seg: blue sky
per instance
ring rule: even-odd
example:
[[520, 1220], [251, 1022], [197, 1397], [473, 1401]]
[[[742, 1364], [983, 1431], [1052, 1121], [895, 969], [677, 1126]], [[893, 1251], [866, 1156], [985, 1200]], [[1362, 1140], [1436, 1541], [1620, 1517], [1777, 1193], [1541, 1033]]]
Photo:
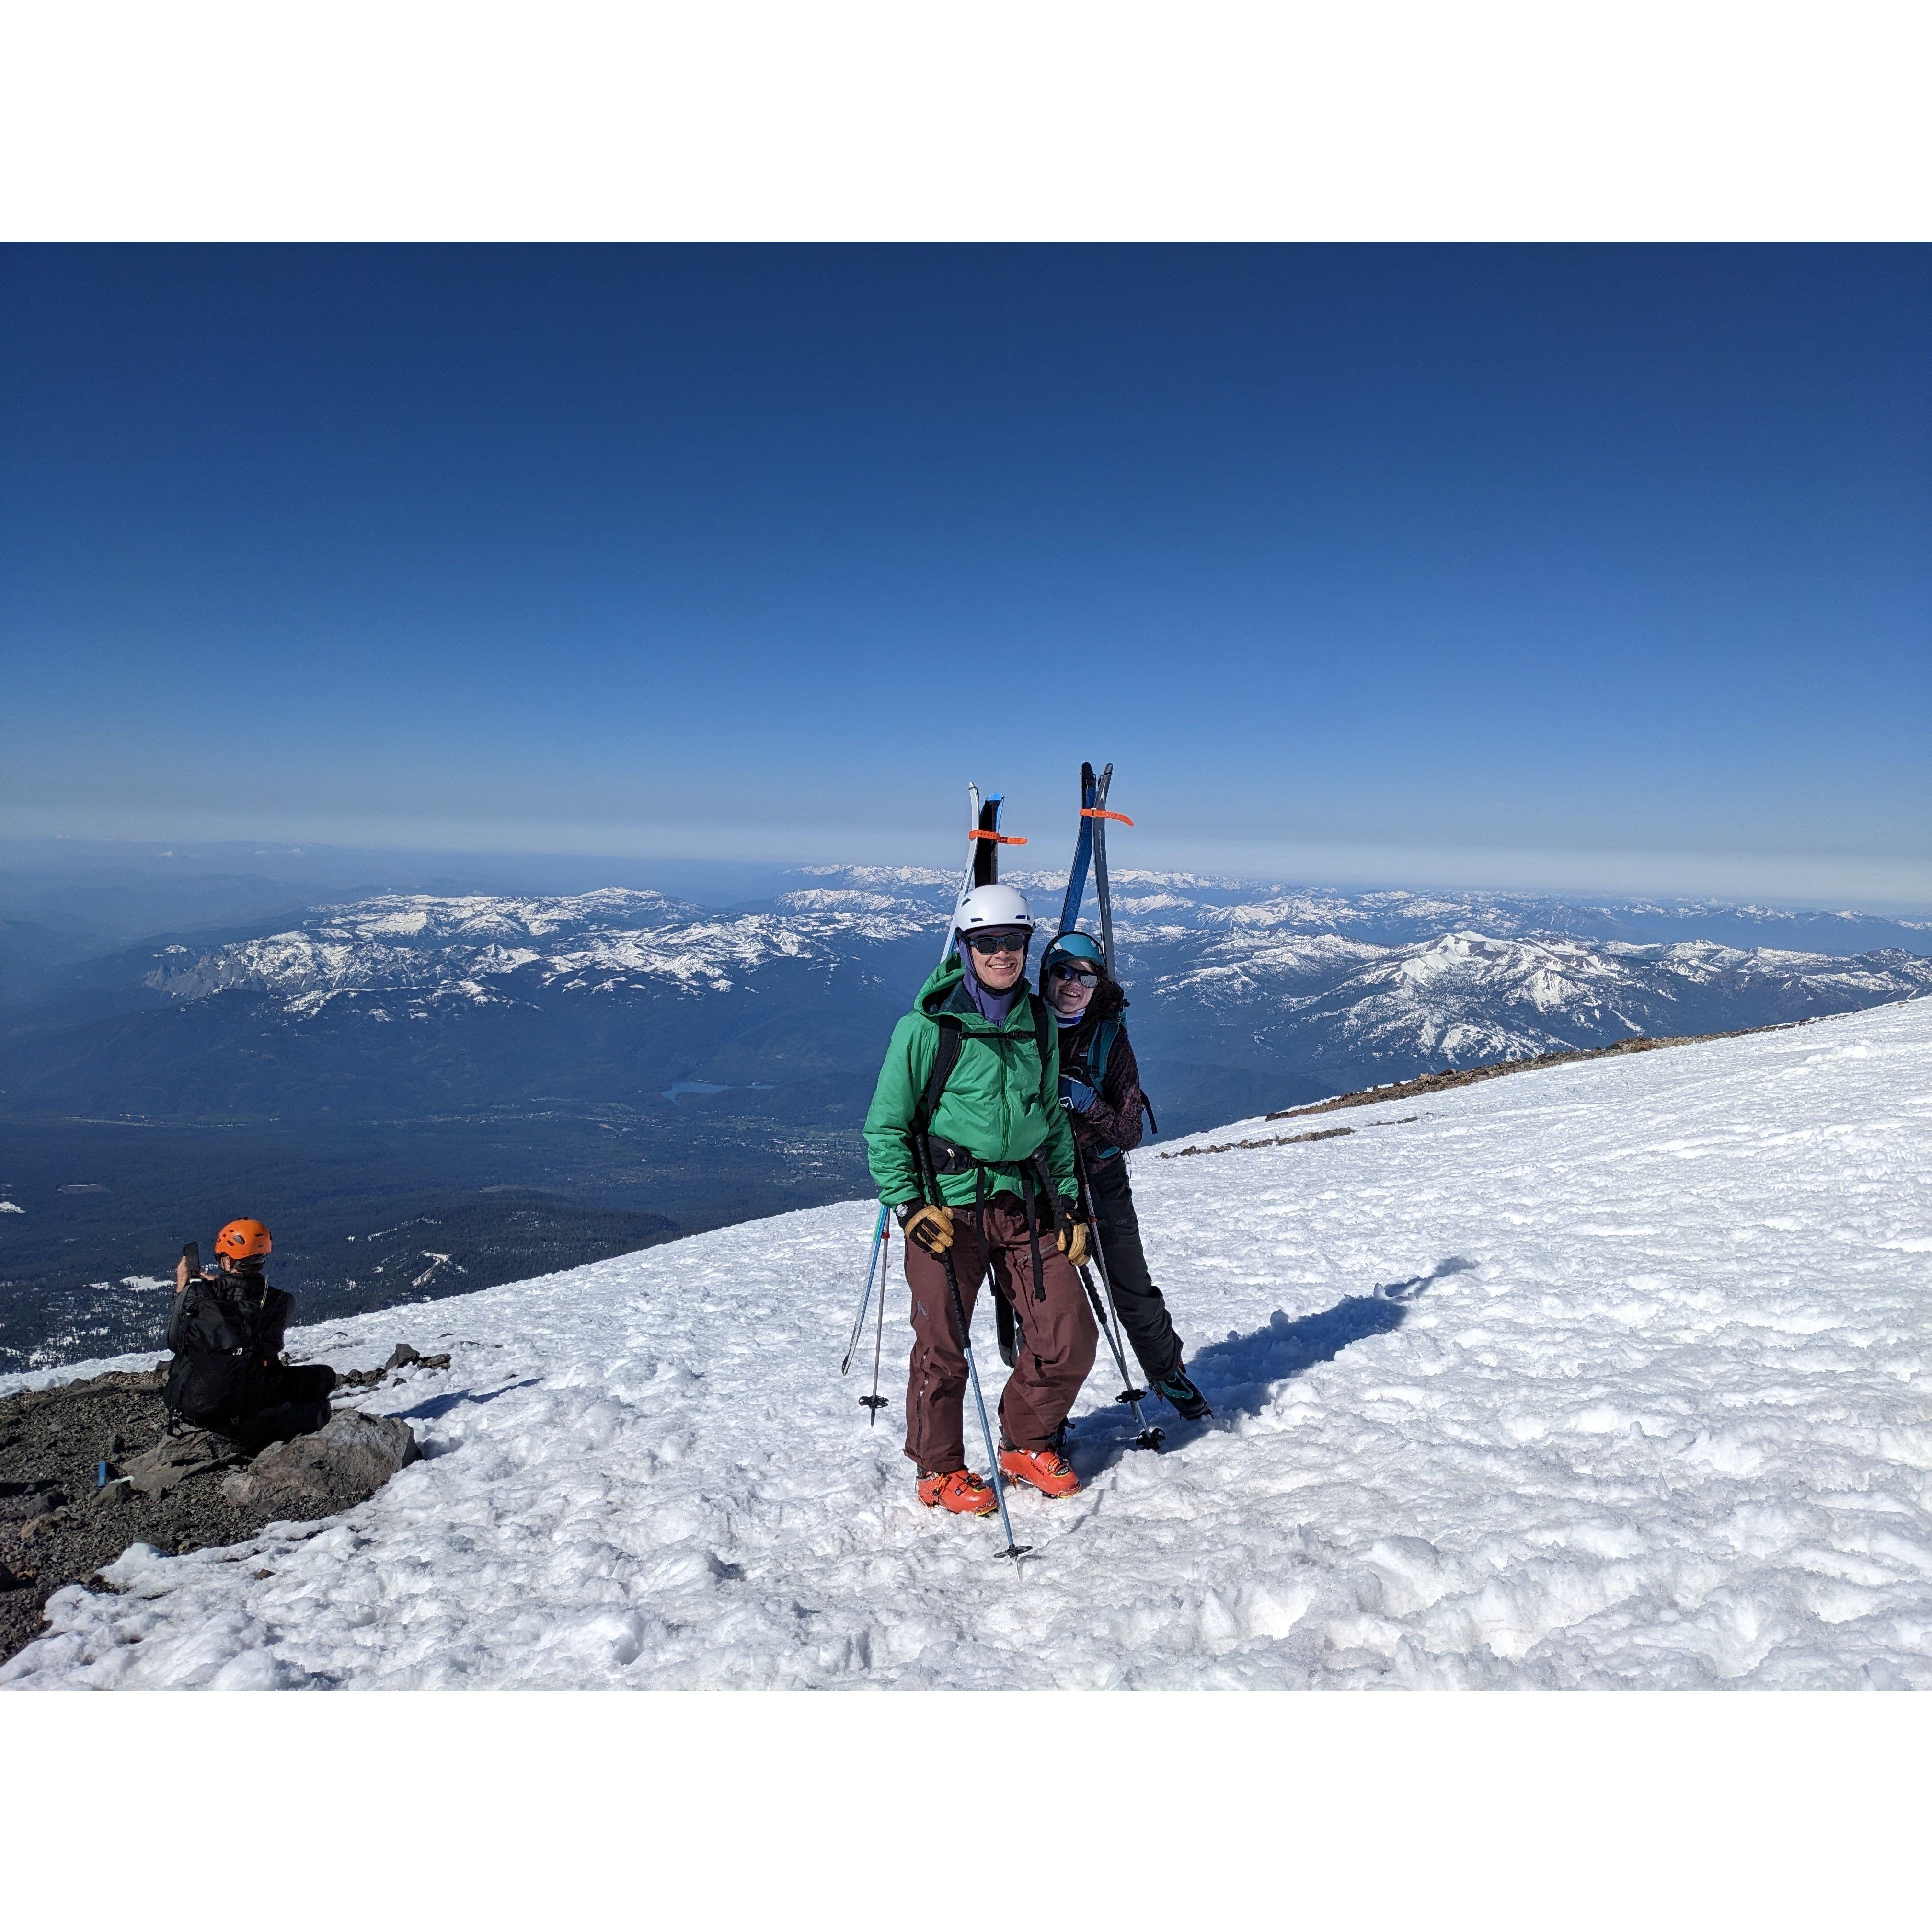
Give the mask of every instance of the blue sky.
[[311, 838], [347, 844], [711, 858], [952, 861], [964, 781], [1004, 787], [1012, 822], [1057, 860], [1079, 758], [1114, 759], [1118, 802], [1140, 821], [1120, 859], [1336, 881], [1578, 886], [1898, 905], [1932, 904], [1932, 250], [1838, 248], [9, 249], [7, 252], [0, 610], [8, 644], [5, 801], [13, 830], [100, 837]]

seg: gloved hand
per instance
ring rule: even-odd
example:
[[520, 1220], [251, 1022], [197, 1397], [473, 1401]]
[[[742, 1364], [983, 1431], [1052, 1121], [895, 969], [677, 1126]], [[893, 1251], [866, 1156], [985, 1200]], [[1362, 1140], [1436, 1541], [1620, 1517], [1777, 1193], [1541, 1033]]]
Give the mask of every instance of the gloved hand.
[[1084, 1220], [1070, 1216], [1058, 1228], [1056, 1245], [1076, 1269], [1084, 1265], [1089, 1253], [1089, 1226]]
[[1059, 1083], [1060, 1098], [1063, 1107], [1084, 1115], [1091, 1108], [1098, 1096], [1095, 1090], [1091, 1085], [1067, 1075], [1061, 1075]]
[[897, 1210], [906, 1238], [932, 1255], [943, 1255], [955, 1240], [952, 1209], [943, 1204], [935, 1206], [914, 1202], [905, 1204]]

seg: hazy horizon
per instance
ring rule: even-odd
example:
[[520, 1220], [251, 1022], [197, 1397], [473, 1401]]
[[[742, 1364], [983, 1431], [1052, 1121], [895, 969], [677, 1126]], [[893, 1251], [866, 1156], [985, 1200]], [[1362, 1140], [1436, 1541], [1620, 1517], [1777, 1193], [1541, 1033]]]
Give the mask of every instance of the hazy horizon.
[[[667, 854], [524, 850], [458, 847], [292, 844], [258, 841], [117, 841], [52, 838], [0, 839], [0, 876], [52, 880], [134, 867], [160, 883], [177, 866], [183, 877], [253, 876], [302, 890], [452, 891], [569, 896], [610, 886], [659, 890], [695, 900], [728, 903], [770, 896], [809, 868], [899, 866], [950, 871], [958, 854], [942, 844], [868, 856], [706, 858]], [[1932, 900], [1876, 899], [1846, 892], [1803, 896], [1648, 882], [1625, 885], [1510, 875], [1499, 866], [1489, 877], [1423, 869], [1298, 869], [1213, 862], [1164, 862], [1126, 847], [1132, 833], [1117, 833], [1112, 848], [1112, 871], [1188, 873], [1244, 886], [1359, 895], [1390, 892], [1463, 893], [1747, 907], [1802, 914], [1850, 913], [1910, 922], [1932, 919]], [[1064, 873], [1067, 855], [1060, 841], [1030, 838], [1028, 846], [1008, 851], [1008, 870]]]
[[10, 369], [0, 492], [0, 620], [11, 646], [1, 793], [14, 832], [603, 856], [613, 862], [950, 862], [965, 780], [1006, 786], [1015, 829], [1056, 850], [1082, 758], [1114, 760], [1121, 862], [1337, 884], [1677, 894], [1892, 906], [1932, 904], [1932, 250], [1866, 246], [520, 247], [8, 247]]

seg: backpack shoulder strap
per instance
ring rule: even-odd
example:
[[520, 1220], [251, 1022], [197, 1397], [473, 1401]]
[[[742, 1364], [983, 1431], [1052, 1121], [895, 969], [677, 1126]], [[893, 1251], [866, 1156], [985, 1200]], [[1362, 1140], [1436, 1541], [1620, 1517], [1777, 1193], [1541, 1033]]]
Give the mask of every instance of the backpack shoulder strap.
[[914, 1126], [920, 1134], [927, 1131], [960, 1054], [963, 1042], [963, 1029], [958, 1022], [936, 1018], [939, 1036], [932, 1068], [914, 1113]]
[[[1099, 1090], [1112, 1046], [1124, 1030], [1124, 1023], [1117, 1013], [1100, 1023], [1088, 1055], [1088, 1064], [1092, 1084]], [[1153, 1131], [1158, 1136], [1160, 1130], [1151, 1103], [1143, 1089], [1142, 1095], [1142, 1108]]]
[[1086, 1058], [1094, 1086], [1097, 1090], [1104, 1076], [1107, 1061], [1112, 1047], [1122, 1028], [1118, 1016], [1103, 1019], [1096, 1028]]
[[[963, 1048], [963, 1028], [958, 1022], [937, 1015], [934, 1017], [940, 1034], [933, 1066], [915, 1112], [914, 1125], [916, 1132], [926, 1132]], [[1053, 1021], [1045, 1002], [1030, 993], [1036, 1044], [1041, 1066], [1043, 1098], [1045, 1094]]]

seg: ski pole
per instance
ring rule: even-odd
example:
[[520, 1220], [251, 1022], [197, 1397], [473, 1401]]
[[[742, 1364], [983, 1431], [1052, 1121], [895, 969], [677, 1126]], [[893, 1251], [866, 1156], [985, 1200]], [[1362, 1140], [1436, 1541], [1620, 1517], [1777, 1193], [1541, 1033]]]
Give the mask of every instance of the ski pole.
[[876, 1322], [874, 1382], [870, 1396], [859, 1399], [868, 1411], [868, 1427], [875, 1425], [878, 1412], [886, 1405], [879, 1394], [887, 1283], [890, 1279], [889, 1224], [882, 1222], [880, 1231], [881, 1262]]
[[[873, 1276], [884, 1238], [888, 1208], [881, 1202], [874, 1231], [861, 1298], [839, 1373], [843, 1377], [848, 1371], [861, 1336], [872, 1290]], [[882, 1276], [880, 1291], [882, 1298], [884, 1292]]]
[[1136, 1446], [1158, 1450], [1165, 1434], [1161, 1428], [1148, 1424], [1139, 1402], [1147, 1390], [1132, 1385], [1120, 1347], [1108, 1322], [1108, 1316], [1088, 1270], [1083, 1267], [1078, 1271], [1094, 1310], [1101, 1334], [1106, 1336], [1124, 1385], [1114, 1401], [1130, 1404], [1139, 1430], [1134, 1439]]
[[1125, 1364], [1124, 1352], [1118, 1339], [1120, 1318], [1093, 1199], [1090, 1183], [1084, 1154], [1076, 1143], [1076, 1169], [1093, 1240], [1095, 1263], [1106, 1291], [1107, 1308], [1112, 1313], [1114, 1326], [1111, 1328], [1085, 1269], [1080, 1270], [1102, 1331], [1106, 1334], [1123, 1381], [1123, 1390], [1114, 1400], [1129, 1404], [1139, 1430], [1135, 1438], [1136, 1445], [1159, 1451], [1165, 1432], [1161, 1428], [1148, 1424], [1139, 1404], [1145, 1390], [1133, 1385]]
[[[1016, 1562], [1030, 1547], [1017, 1545], [1012, 1533], [1006, 1501], [1004, 1481], [987, 1414], [970, 1336], [970, 1322], [966, 1312], [950, 1246], [940, 1254], [986, 1446], [998, 1513], [1006, 1539], [1006, 1548], [999, 1554]], [[940, 1199], [928, 1137], [921, 1131], [916, 1138], [922, 1169], [922, 1183], [930, 1202], [936, 1204]]]
[[[1082, 1264], [1076, 1270], [1093, 1309], [1100, 1334], [1106, 1340], [1121, 1379], [1122, 1390], [1114, 1400], [1130, 1405], [1138, 1431], [1135, 1438], [1136, 1446], [1158, 1450], [1165, 1432], [1148, 1424], [1138, 1404], [1146, 1390], [1136, 1385], [1130, 1375], [1120, 1337], [1117, 1310], [1110, 1327], [1108, 1306], [1104, 1306], [1087, 1267]], [[1107, 1275], [1083, 1165], [1076, 1145], [1076, 1177], [1082, 1190], [1082, 1202], [1093, 1241], [1094, 1261], [1106, 1283], [1109, 1305], [1113, 1298], [1111, 1282]]]

